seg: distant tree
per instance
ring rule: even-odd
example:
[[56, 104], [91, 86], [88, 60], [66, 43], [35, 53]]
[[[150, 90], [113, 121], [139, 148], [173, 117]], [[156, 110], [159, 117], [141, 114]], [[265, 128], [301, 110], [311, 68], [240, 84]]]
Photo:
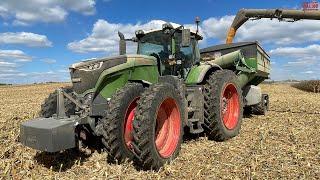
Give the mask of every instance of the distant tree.
[[319, 93], [320, 93], [320, 80], [311, 80], [307, 81], [302, 81], [298, 83], [293, 84], [292, 86], [301, 90], [310, 92]]
[[0, 82], [0, 86], [12, 85], [13, 84], [1, 83]]

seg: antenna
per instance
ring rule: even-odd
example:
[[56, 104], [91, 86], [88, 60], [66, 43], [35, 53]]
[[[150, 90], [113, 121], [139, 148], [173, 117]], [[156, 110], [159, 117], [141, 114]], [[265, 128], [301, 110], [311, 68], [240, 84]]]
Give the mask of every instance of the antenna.
[[196, 27], [197, 25], [196, 34], [198, 34], [199, 28], [200, 18], [197, 16], [195, 19]]

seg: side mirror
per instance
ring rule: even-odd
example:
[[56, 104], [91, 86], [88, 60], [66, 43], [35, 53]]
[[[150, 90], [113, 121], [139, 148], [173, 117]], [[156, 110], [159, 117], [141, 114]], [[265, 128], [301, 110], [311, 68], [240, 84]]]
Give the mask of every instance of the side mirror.
[[118, 35], [120, 39], [119, 42], [119, 54], [122, 55], [126, 54], [126, 41], [124, 37], [123, 33], [122, 33], [118, 31]]
[[182, 44], [181, 42], [182, 47], [186, 47], [190, 46], [191, 42], [191, 38], [190, 29], [182, 29]]

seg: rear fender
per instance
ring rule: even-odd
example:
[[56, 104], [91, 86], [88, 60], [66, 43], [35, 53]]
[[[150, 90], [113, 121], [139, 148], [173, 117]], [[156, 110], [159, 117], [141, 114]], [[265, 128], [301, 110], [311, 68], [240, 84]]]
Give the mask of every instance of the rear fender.
[[201, 65], [193, 67], [190, 71], [188, 75], [186, 80], [186, 84], [197, 84], [202, 83], [206, 76], [213, 72], [217, 70], [222, 70], [222, 69], [219, 65], [213, 64], [201, 64]]

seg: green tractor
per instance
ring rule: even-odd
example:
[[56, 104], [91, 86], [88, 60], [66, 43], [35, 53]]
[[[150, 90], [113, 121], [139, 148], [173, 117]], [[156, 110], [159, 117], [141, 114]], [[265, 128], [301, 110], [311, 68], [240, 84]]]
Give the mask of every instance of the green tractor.
[[[20, 129], [20, 142], [26, 146], [39, 150], [49, 152], [57, 152], [87, 144], [98, 138], [102, 143], [108, 154], [109, 159], [119, 163], [123, 162], [127, 159], [136, 160], [146, 169], [158, 169], [175, 158], [179, 153], [184, 133], [193, 134], [205, 134], [210, 139], [218, 141], [225, 141], [237, 135], [240, 129], [244, 108], [254, 109], [258, 114], [265, 114], [268, 107], [268, 96], [261, 93], [261, 89], [256, 86], [268, 77], [270, 69], [269, 58], [257, 42], [232, 44], [210, 47], [200, 51], [197, 42], [203, 38], [198, 34], [198, 30], [194, 32], [181, 26], [175, 27], [169, 23], [165, 23], [161, 29], [149, 31], [137, 30], [133, 39], [125, 39], [123, 34], [119, 33], [120, 40], [119, 47], [120, 55], [115, 57], [87, 60], [71, 65], [70, 69], [72, 88], [61, 88], [49, 95], [42, 106], [39, 118], [23, 122]], [[137, 43], [137, 54], [131, 55], [126, 55], [126, 41], [133, 41]]]

